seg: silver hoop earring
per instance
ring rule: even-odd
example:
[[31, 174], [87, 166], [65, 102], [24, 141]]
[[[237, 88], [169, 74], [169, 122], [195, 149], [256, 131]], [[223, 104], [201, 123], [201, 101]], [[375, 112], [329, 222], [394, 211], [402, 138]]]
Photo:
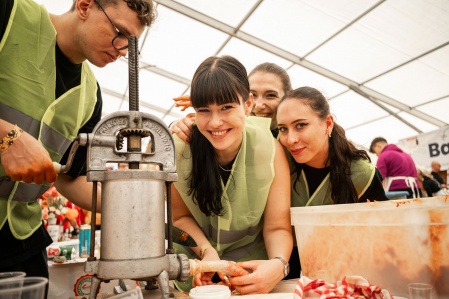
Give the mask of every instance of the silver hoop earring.
[[331, 132], [329, 132], [328, 137], [331, 138]]

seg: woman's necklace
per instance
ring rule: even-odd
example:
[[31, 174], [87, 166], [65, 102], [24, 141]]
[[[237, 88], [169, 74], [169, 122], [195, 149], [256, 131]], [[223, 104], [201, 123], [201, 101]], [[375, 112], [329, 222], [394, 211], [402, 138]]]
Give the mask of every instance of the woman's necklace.
[[223, 166], [221, 166], [217, 158], [217, 163], [221, 170], [225, 171], [226, 172], [230, 172], [232, 171], [232, 167], [234, 163], [235, 159], [235, 156], [234, 159], [227, 164]]
[[219, 163], [217, 163], [218, 165], [223, 171], [230, 172], [232, 171], [232, 167], [231, 169], [226, 169], [222, 167]]

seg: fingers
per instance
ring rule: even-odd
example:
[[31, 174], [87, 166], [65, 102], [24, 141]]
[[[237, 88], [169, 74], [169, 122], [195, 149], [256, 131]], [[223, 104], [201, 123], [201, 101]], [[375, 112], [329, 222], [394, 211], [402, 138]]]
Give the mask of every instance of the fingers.
[[234, 262], [228, 261], [228, 265], [226, 270], [226, 274], [232, 277], [237, 276], [241, 276], [246, 275], [249, 273], [245, 269], [241, 267]]
[[22, 181], [24, 181], [26, 183], [32, 183], [41, 184], [44, 182], [45, 178], [44, 174], [42, 173], [37, 173], [33, 175], [27, 175], [23, 176]]
[[193, 105], [191, 105], [190, 96], [179, 96], [181, 97], [174, 98], [172, 99], [176, 102], [175, 105], [177, 107], [182, 107], [181, 111], [185, 111], [185, 110]]
[[192, 280], [193, 287], [200, 286], [202, 285], [201, 278], [202, 275], [200, 274], [202, 273], [198, 274], [193, 277], [193, 282]]
[[20, 166], [16, 167], [13, 171], [6, 171], [6, 175], [10, 177], [13, 181], [22, 181], [26, 183], [30, 183], [41, 184], [45, 182], [52, 183], [56, 181], [57, 175], [52, 163], [44, 165], [38, 164], [30, 164], [24, 167]]
[[238, 276], [240, 277], [232, 277], [228, 278], [230, 284], [232, 284], [234, 286], [240, 286], [240, 287], [249, 283], [250, 282], [251, 282], [252, 277], [248, 278], [243, 276]]
[[177, 102], [188, 102], [186, 101], [190, 102], [190, 96], [188, 95], [183, 95], [185, 96], [181, 96], [173, 98], [174, 101]]
[[175, 134], [181, 139], [185, 142], [188, 143], [192, 133], [192, 129], [194, 125], [194, 118], [188, 116], [184, 118], [173, 123], [170, 127], [171, 132]]
[[2, 153], [1, 158], [1, 162], [7, 176], [8, 176], [15, 181], [22, 181], [26, 183], [32, 183], [41, 184], [45, 181], [52, 184], [56, 179], [57, 175], [49, 154], [35, 138], [25, 132], [19, 137], [10, 148]]
[[230, 288], [232, 288], [232, 286], [227, 275], [224, 274], [226, 273], [221, 272], [217, 272], [218, 275], [222, 281], [222, 285], [223, 284], [229, 287]]
[[172, 133], [177, 135], [180, 139], [187, 143], [189, 143], [189, 135], [191, 134], [188, 135], [178, 127], [173, 127], [171, 130]]
[[180, 101], [175, 103], [175, 107], [182, 107], [181, 111], [183, 111], [190, 107], [191, 107], [191, 102], [189, 101]]
[[253, 294], [258, 293], [258, 291], [255, 284], [250, 280], [248, 281], [244, 279], [237, 280], [236, 278], [229, 278], [229, 284], [231, 289], [236, 290], [241, 294]]
[[191, 106], [190, 96], [180, 96], [172, 99], [174, 100], [176, 105], [181, 106], [187, 106], [185, 105]]
[[48, 166], [46, 169], [44, 177], [45, 182], [52, 183], [56, 181], [57, 175], [56, 169], [54, 167], [52, 162], [51, 166]]
[[244, 262], [237, 262], [236, 265], [237, 267], [245, 269], [250, 271], [251, 272], [255, 271], [257, 268], [257, 262], [253, 261], [246, 261]]
[[252, 261], [238, 263], [236, 264], [246, 269], [250, 270], [252, 273], [243, 276], [235, 277], [230, 277], [230, 283], [242, 294], [248, 294], [259, 293], [261, 294], [270, 292], [282, 278], [273, 268], [275, 266], [271, 260], [261, 261], [256, 260]]
[[212, 281], [212, 277], [213, 277], [215, 273], [213, 272], [205, 272], [207, 273], [202, 273], [196, 274], [193, 278], [192, 286], [200, 286], [214, 284]]
[[190, 117], [184, 117], [186, 118], [182, 119], [182, 123], [185, 127], [185, 130], [188, 130], [190, 132], [193, 128], [193, 127], [195, 124], [195, 119]]
[[250, 285], [244, 285], [240, 286], [236, 285], [233, 285], [233, 287], [239, 294], [244, 295], [255, 294], [259, 294], [261, 293], [258, 289], [256, 285], [252, 284]]
[[231, 289], [238, 291], [241, 295], [256, 294], [261, 294], [268, 293], [272, 289], [267, 289], [266, 285], [265, 287], [266, 282], [258, 279], [255, 277], [248, 278], [250, 277], [240, 276], [242, 277], [233, 277], [229, 278], [230, 286], [231, 284]]

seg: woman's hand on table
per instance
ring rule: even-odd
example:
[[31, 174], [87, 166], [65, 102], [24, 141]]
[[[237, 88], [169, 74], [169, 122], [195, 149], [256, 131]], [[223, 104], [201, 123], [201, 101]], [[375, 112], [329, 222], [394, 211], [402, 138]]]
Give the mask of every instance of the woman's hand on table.
[[[214, 284], [218, 284], [230, 286], [228, 278], [225, 274], [226, 273], [217, 272], [218, 275], [222, 281], [217, 283], [212, 282], [212, 278], [215, 274], [215, 272], [204, 272], [195, 275], [192, 282], [192, 286], [194, 287], [198, 286], [202, 286]], [[209, 248], [205, 253], [204, 257], [201, 261], [216, 261], [220, 260], [220, 258], [217, 252], [214, 248]]]
[[258, 260], [243, 262], [238, 262], [237, 265], [253, 273], [244, 276], [232, 277], [229, 280], [232, 286], [241, 294], [261, 294], [268, 293], [284, 278], [284, 272], [283, 265], [276, 259], [269, 260]]

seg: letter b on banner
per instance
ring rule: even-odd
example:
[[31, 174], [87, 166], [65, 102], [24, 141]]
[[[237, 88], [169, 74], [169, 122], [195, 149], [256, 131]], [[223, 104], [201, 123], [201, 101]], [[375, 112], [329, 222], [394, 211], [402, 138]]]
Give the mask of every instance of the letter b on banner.
[[428, 144], [430, 157], [436, 157], [440, 155], [441, 154], [445, 155], [449, 154], [449, 143], [440, 145], [442, 146], [439, 149], [439, 144], [437, 143], [430, 143], [432, 144]]

